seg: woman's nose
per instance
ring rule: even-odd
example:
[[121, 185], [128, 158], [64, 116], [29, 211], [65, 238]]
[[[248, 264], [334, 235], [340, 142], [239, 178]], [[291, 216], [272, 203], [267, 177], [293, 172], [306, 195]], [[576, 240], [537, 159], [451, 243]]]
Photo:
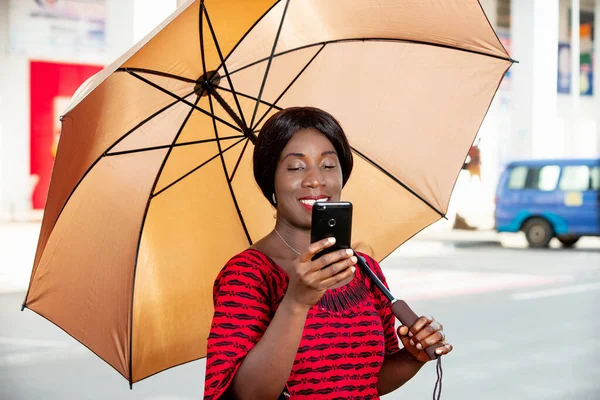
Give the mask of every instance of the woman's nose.
[[313, 188], [323, 186], [325, 182], [322, 174], [320, 168], [309, 168], [307, 171], [303, 181], [303, 186]]

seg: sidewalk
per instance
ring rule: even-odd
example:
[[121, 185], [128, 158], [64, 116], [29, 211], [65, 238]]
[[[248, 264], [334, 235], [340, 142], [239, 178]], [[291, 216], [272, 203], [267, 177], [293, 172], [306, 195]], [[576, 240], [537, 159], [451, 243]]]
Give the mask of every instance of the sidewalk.
[[[523, 234], [499, 234], [494, 231], [485, 231], [439, 230], [427, 228], [412, 238], [393, 253], [393, 257], [418, 257], [440, 255], [459, 249], [490, 247], [524, 248], [528, 246]], [[26, 291], [28, 286], [35, 254], [40, 228], [40, 222], [33, 223], [0, 223], [0, 293]], [[577, 248], [596, 249], [600, 252], [600, 238], [584, 238], [577, 244]], [[559, 248], [560, 244], [554, 238], [550, 247]]]

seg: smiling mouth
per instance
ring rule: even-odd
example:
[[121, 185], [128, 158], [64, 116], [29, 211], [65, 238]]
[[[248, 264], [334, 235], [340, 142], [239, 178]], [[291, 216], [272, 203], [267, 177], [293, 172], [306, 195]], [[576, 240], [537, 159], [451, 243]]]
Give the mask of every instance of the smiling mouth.
[[301, 199], [299, 200], [301, 204], [312, 209], [312, 208], [316, 202], [325, 202], [329, 200], [329, 197], [320, 197], [322, 198], [314, 199]]

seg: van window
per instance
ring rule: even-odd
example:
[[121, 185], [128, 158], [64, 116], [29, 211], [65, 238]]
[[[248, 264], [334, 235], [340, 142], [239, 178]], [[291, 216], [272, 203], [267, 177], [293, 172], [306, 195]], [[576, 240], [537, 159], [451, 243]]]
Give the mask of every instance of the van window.
[[537, 182], [532, 184], [531, 188], [536, 188], [543, 191], [551, 191], [556, 189], [560, 172], [560, 167], [555, 165], [549, 165], [541, 168], [538, 173], [538, 177]]
[[521, 189], [525, 187], [525, 184], [528, 170], [527, 167], [520, 166], [511, 169], [508, 183], [508, 189]]
[[537, 167], [529, 167], [521, 166], [513, 168], [510, 173], [508, 184], [508, 189], [533, 189], [545, 191], [551, 191], [556, 189], [560, 172], [560, 167], [556, 165], [547, 165], [549, 166]]
[[596, 166], [591, 169], [590, 179], [591, 183], [591, 189], [594, 190], [599, 191], [600, 189], [600, 166]]
[[583, 165], [585, 166], [568, 166], [564, 167], [563, 172], [560, 183], [560, 189], [566, 191], [583, 191], [588, 190], [591, 186], [590, 171], [590, 167]]

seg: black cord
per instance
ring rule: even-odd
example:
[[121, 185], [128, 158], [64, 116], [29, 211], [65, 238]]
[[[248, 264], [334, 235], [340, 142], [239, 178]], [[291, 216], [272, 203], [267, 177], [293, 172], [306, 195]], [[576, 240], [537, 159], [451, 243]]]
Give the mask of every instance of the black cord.
[[[437, 358], [436, 369], [437, 379], [434, 387], [433, 396], [433, 400], [438, 400], [441, 398], [442, 384], [442, 380], [443, 372], [441, 362], [441, 358], [443, 357], [439, 357]], [[437, 391], [437, 396], [436, 394]]]

